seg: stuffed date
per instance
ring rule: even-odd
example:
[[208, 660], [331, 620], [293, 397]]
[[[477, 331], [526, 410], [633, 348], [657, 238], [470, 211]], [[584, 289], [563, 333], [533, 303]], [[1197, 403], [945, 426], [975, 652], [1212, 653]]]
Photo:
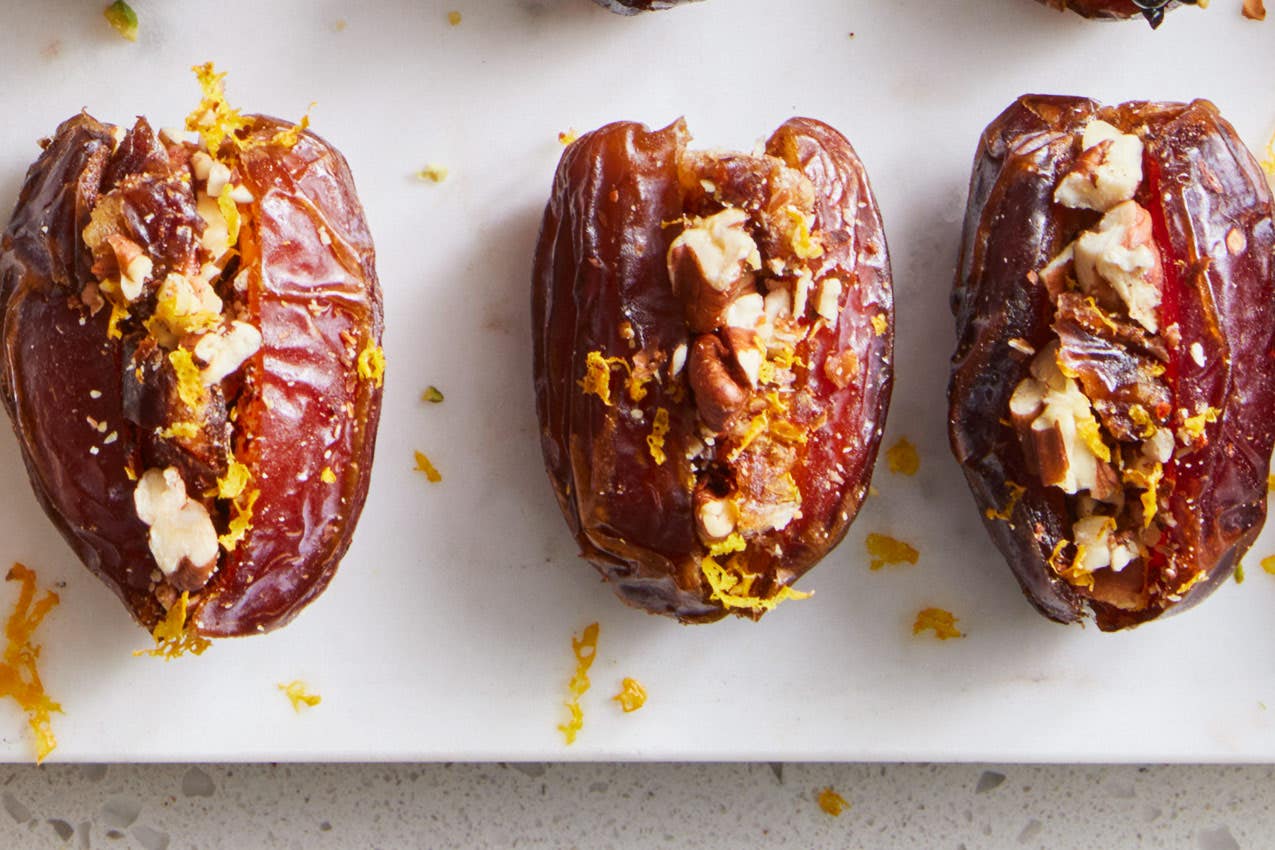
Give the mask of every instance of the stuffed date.
[[614, 123], [578, 138], [563, 154], [543, 221], [533, 273], [534, 382], [546, 467], [565, 517], [582, 550], [625, 602], [688, 622], [712, 622], [729, 613], [754, 619], [797, 593], [790, 586], [842, 539], [866, 493], [890, 397], [893, 314], [890, 268], [882, 225], [863, 165], [845, 138], [818, 120], [791, 119], [752, 154], [691, 151], [684, 121], [654, 132], [634, 123]]
[[373, 248], [346, 164], [339, 153], [304, 127], [230, 109], [211, 65], [196, 69], [206, 96], [186, 124], [201, 137], [197, 144], [176, 130], [156, 134], [144, 118], [125, 131], [81, 113], [61, 125], [29, 172], [0, 248], [0, 301], [3, 307], [3, 394], [37, 498], [82, 561], [113, 589], [141, 624], [152, 630], [178, 608], [189, 632], [205, 637], [256, 634], [285, 624], [326, 586], [349, 543], [367, 488], [380, 402], [381, 301], [373, 264]]
[[1087, 18], [1114, 20], [1133, 18], [1140, 15], [1146, 19], [1154, 29], [1163, 22], [1164, 14], [1182, 4], [1196, 5], [1199, 0], [1037, 0], [1049, 6], [1061, 10], [1070, 9]]
[[976, 156], [953, 300], [958, 340], [949, 390], [950, 440], [994, 539], [1033, 604], [1050, 619], [1071, 623], [1090, 611], [1103, 631], [1130, 627], [1201, 600], [1230, 575], [1264, 522], [1268, 468], [1275, 431], [1275, 297], [1271, 192], [1258, 164], [1211, 103], [1130, 103], [1108, 108], [1083, 98], [1025, 96], [986, 129]]

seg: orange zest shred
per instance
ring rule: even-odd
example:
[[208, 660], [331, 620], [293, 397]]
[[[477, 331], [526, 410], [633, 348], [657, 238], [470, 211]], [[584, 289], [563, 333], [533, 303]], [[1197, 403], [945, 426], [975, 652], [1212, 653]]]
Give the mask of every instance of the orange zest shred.
[[826, 787], [818, 794], [817, 801], [819, 806], [824, 812], [833, 817], [839, 817], [842, 812], [849, 808], [850, 804], [838, 793], [831, 787]]
[[199, 435], [199, 427], [196, 423], [190, 422], [176, 422], [160, 431], [159, 437], [168, 438], [176, 437], [184, 439], [192, 439]]
[[871, 559], [869, 567], [873, 571], [877, 571], [888, 565], [915, 564], [919, 561], [919, 551], [905, 542], [887, 535], [875, 533], [869, 533], [865, 539], [865, 547]]
[[234, 499], [241, 495], [251, 478], [251, 473], [246, 465], [238, 461], [234, 456], [233, 451], [227, 450], [227, 466], [226, 473], [217, 480], [217, 497], [223, 499]]
[[1163, 478], [1163, 465], [1156, 462], [1149, 473], [1143, 472], [1134, 468], [1126, 468], [1123, 472], [1124, 480], [1143, 490], [1140, 499], [1143, 511], [1143, 529], [1150, 526], [1158, 510], [1158, 486]]
[[646, 703], [647, 693], [643, 685], [633, 678], [626, 677], [622, 679], [620, 691], [611, 699], [619, 703], [624, 713], [630, 713], [638, 710]]
[[1098, 422], [1091, 411], [1086, 410], [1085, 415], [1077, 415], [1075, 419], [1076, 431], [1090, 451], [1103, 462], [1111, 462], [1111, 450], [1103, 440]]
[[113, 300], [110, 300], [111, 311], [108, 319], [107, 334], [109, 339], [122, 339], [122, 333], [119, 328], [120, 322], [128, 318], [129, 314], [127, 308], [117, 303]]
[[[289, 128], [277, 132], [270, 138], [270, 143], [292, 148], [298, 143], [302, 134], [306, 131], [310, 124], [310, 112], [317, 103], [311, 102], [300, 120]], [[231, 244], [235, 243], [232, 238]]]
[[888, 327], [888, 321], [886, 317], [883, 313], [876, 313], [871, 318], [871, 322], [876, 336], [884, 336]]
[[917, 636], [928, 630], [933, 631], [935, 639], [946, 640], [953, 638], [960, 638], [964, 635], [955, 625], [958, 620], [952, 613], [943, 609], [930, 607], [918, 612], [912, 628], [913, 635]]
[[199, 369], [195, 364], [191, 352], [184, 348], [177, 348], [169, 353], [168, 358], [174, 369], [178, 382], [178, 394], [183, 403], [192, 408], [199, 408], [204, 396], [204, 389]]
[[246, 498], [238, 497], [231, 503], [234, 515], [229, 522], [227, 532], [218, 538], [221, 546], [227, 551], [233, 551], [250, 529], [256, 501], [261, 491], [253, 489]]
[[771, 424], [767, 413], [763, 411], [752, 418], [738, 445], [731, 450], [727, 457], [728, 462], [733, 462], [762, 434], [767, 432]]
[[1094, 575], [1076, 566], [1084, 560], [1084, 546], [1076, 546], [1077, 551], [1069, 564], [1062, 564], [1062, 553], [1071, 542], [1059, 538], [1046, 562], [1058, 576], [1074, 586], [1090, 590], [1094, 587]]
[[36, 573], [19, 563], [14, 563], [5, 580], [20, 582], [19, 596], [5, 624], [6, 644], [3, 663], [0, 667], [0, 696], [12, 697], [27, 715], [28, 723], [35, 738], [37, 763], [42, 762], [58, 744], [52, 730], [51, 713], [62, 711], [61, 706], [50, 698], [44, 690], [38, 668], [41, 647], [31, 642], [34, 633], [50, 610], [60, 602], [56, 592], [48, 591], [36, 601]]
[[915, 447], [906, 437], [901, 437], [892, 447], [888, 449], [886, 454], [888, 466], [892, 473], [914, 476], [919, 469], [920, 460], [919, 455]]
[[600, 625], [595, 622], [585, 627], [579, 638], [572, 636], [572, 647], [576, 666], [572, 677], [568, 684], [569, 697], [564, 703], [569, 713], [569, 721], [556, 727], [563, 733], [567, 745], [572, 745], [578, 733], [583, 726], [583, 712], [579, 702], [591, 685], [588, 672], [595, 658]]
[[241, 218], [237, 204], [231, 196], [231, 191], [223, 191], [217, 198], [218, 208], [227, 224], [227, 237], [228, 245], [233, 247], [237, 242], [241, 227]]
[[558, 141], [565, 146], [570, 144], [577, 140], [578, 136], [578, 132], [573, 128], [569, 128], [565, 131], [560, 131], [557, 135]]
[[1275, 475], [1268, 475], [1268, 491], [1275, 492]]
[[310, 693], [305, 683], [298, 679], [286, 684], [278, 683], [277, 688], [284, 693], [291, 703], [294, 712], [300, 714], [304, 708], [318, 706], [322, 698], [317, 694]]
[[1208, 407], [1195, 415], [1184, 419], [1181, 427], [1180, 434], [1185, 437], [1187, 441], [1193, 442], [1205, 435], [1206, 423], [1216, 423], [1220, 414], [1220, 410], [1213, 407]]
[[607, 406], [612, 406], [610, 391], [610, 371], [613, 366], [627, 366], [624, 360], [618, 357], [604, 357], [600, 351], [590, 351], [586, 357], [585, 375], [577, 382], [585, 395], [591, 394], [595, 395]]
[[812, 234], [813, 215], [808, 216], [795, 207], [789, 206], [784, 210], [792, 226], [790, 238], [790, 245], [796, 257], [803, 259], [810, 259], [817, 258], [823, 255], [824, 251], [822, 246]]
[[1146, 438], [1153, 436], [1157, 429], [1153, 419], [1143, 405], [1139, 404], [1134, 404], [1130, 406], [1128, 411], [1131, 421], [1141, 429], [1140, 436]]
[[178, 600], [168, 611], [164, 619], [155, 626], [151, 634], [157, 645], [151, 649], [134, 651], [134, 656], [148, 655], [154, 657], [160, 657], [167, 661], [189, 653], [199, 656], [211, 646], [211, 641], [199, 634], [194, 622], [187, 622], [187, 617], [189, 602], [189, 592], [183, 592]]
[[1024, 486], [1012, 481], [1006, 481], [1006, 489], [1010, 492], [1007, 502], [999, 511], [989, 507], [985, 511], [985, 516], [990, 520], [997, 520], [1010, 521], [1017, 504], [1026, 491]]
[[661, 407], [656, 410], [651, 433], [646, 438], [650, 454], [657, 465], [661, 465], [668, 459], [664, 450], [665, 436], [669, 429], [669, 414], [667, 409]]
[[1275, 575], [1275, 554], [1261, 559], [1260, 564], [1263, 570], [1268, 574]]
[[379, 388], [383, 385], [383, 379], [386, 363], [383, 349], [373, 341], [369, 339], [357, 358], [357, 371], [359, 376], [364, 379], [373, 382], [375, 386]]
[[460, 25], [462, 21], [462, 13], [454, 10], [448, 12], [447, 17], [449, 25], [454, 27]]
[[240, 114], [239, 109], [231, 108], [224, 96], [224, 80], [226, 73], [216, 73], [214, 63], [207, 63], [192, 67], [202, 91], [203, 96], [198, 106], [187, 116], [185, 126], [187, 130], [197, 132], [210, 155], [216, 158], [220, 156], [223, 145], [228, 142], [236, 149], [243, 147], [243, 141], [235, 134], [249, 126], [250, 120]]
[[725, 564], [717, 562], [720, 557], [744, 551], [746, 544], [740, 533], [733, 533], [724, 540], [709, 547], [709, 554], [701, 560], [701, 570], [711, 589], [710, 599], [719, 602], [726, 609], [746, 609], [756, 611], [770, 611], [786, 600], [809, 598], [813, 593], [797, 591], [788, 586], [782, 586], [770, 597], [758, 597], [752, 593], [753, 585], [759, 576], [745, 571], [732, 556]]
[[425, 454], [419, 451], [414, 452], [416, 465], [415, 470], [423, 473], [430, 483], [439, 483], [442, 479], [441, 473], [436, 468]]
[[1237, 563], [1234, 575], [1234, 579], [1237, 584], [1242, 584], [1245, 579], [1245, 571], [1242, 563]]
[[621, 360], [621, 364], [627, 369], [629, 373], [625, 384], [630, 399], [635, 402], [641, 401], [648, 394], [645, 386], [652, 378], [651, 374], [642, 375], [636, 370], [629, 368], [627, 363]]
[[336, 483], [337, 479], [337, 476], [330, 466], [326, 466], [322, 471], [320, 475], [321, 481], [328, 484]]

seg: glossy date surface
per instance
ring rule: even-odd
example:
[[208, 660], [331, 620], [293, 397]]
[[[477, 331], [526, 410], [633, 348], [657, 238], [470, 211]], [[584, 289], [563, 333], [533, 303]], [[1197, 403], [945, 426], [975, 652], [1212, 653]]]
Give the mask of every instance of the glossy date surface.
[[1142, 16], [1153, 28], [1161, 25], [1165, 13], [1183, 4], [1195, 5], [1197, 0], [1037, 0], [1049, 6], [1060, 10], [1069, 9], [1087, 18], [1118, 20]]
[[630, 605], [690, 622], [710, 622], [730, 613], [756, 618], [792, 593], [790, 586], [840, 541], [866, 493], [890, 396], [893, 317], [890, 270], [883, 228], [862, 164], [844, 137], [818, 120], [791, 119], [755, 155], [692, 151], [683, 121], [654, 132], [634, 123], [613, 123], [572, 142], [561, 159], [543, 221], [533, 275], [534, 380], [545, 463], [565, 519], [586, 557]]
[[[986, 129], [975, 158], [953, 301], [958, 340], [949, 388], [949, 436], [988, 529], [1031, 602], [1050, 619], [1072, 623], [1090, 611], [1103, 631], [1129, 627], [1197, 602], [1226, 580], [1259, 532], [1265, 518], [1268, 468], [1275, 431], [1275, 272], [1271, 193], [1260, 167], [1212, 103], [1134, 103], [1111, 107], [1076, 97], [1023, 96]], [[1133, 201], [1146, 211], [1127, 231], [1146, 253], [1145, 275], [1158, 289], [1156, 307], [1134, 322], [1103, 288], [1080, 293], [1067, 275], [1049, 273], [1086, 232], [1093, 234], [1100, 212], [1066, 207], [1057, 201], [1060, 182], [1088, 155], [1077, 140], [1095, 118], [1141, 140], [1141, 181]], [[1128, 472], [1112, 493], [1067, 495], [1066, 489], [1041, 483], [1057, 459], [1043, 433], [1025, 430], [1012, 401], [1046, 347], [1057, 346], [1055, 381], [1067, 375], [1092, 404], [1097, 433], [1114, 466], [1147, 447], [1148, 435], [1163, 437], [1161, 463]], [[1142, 555], [1119, 569], [1077, 570], [1077, 516], [1105, 500], [1097, 515], [1138, 518], [1130, 533], [1142, 542]]]
[[[378, 382], [359, 373], [359, 354], [378, 346], [383, 321], [373, 248], [345, 161], [333, 147], [307, 131], [281, 142], [293, 125], [263, 116], [243, 116], [235, 153], [225, 157], [238, 201], [210, 213], [208, 164], [193, 143], [158, 136], [142, 118], [128, 133], [83, 113], [63, 123], [29, 171], [0, 250], [3, 315], [4, 398], [37, 498], [82, 561], [115, 591], [143, 627], [154, 628], [183, 591], [189, 594], [189, 623], [204, 637], [266, 632], [288, 622], [327, 585], [350, 541], [368, 486], [381, 394]], [[163, 469], [175, 470], [180, 486], [171, 491], [206, 542], [208, 527], [224, 538], [210, 559], [186, 538], [178, 520], [162, 526], [175, 549], [173, 569], [159, 569], [166, 542], [155, 539], [161, 520], [144, 521], [139, 479]], [[134, 274], [141, 293], [126, 301], [119, 293], [138, 249], [150, 262]], [[171, 355], [180, 348], [200, 373], [187, 379]], [[186, 312], [191, 280], [204, 299], [201, 313]], [[212, 376], [214, 352], [230, 372]], [[233, 219], [230, 239], [210, 233]]]

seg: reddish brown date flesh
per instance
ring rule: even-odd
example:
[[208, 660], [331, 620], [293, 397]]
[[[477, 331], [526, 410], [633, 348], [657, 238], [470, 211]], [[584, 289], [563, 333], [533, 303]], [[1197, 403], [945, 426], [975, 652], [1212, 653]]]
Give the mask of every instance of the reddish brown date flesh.
[[1070, 9], [1085, 17], [1110, 20], [1125, 19], [1142, 16], [1154, 27], [1159, 27], [1165, 13], [1184, 3], [1194, 5], [1198, 0], [1037, 0], [1059, 10]]
[[[764, 156], [690, 152], [683, 121], [654, 132], [634, 123], [614, 123], [583, 136], [568, 147], [559, 165], [540, 234], [533, 276], [534, 381], [545, 464], [564, 516], [582, 551], [625, 603], [687, 622], [712, 622], [728, 613], [757, 618], [769, 607], [728, 602], [707, 582], [702, 559], [726, 530], [706, 531], [704, 505], [714, 500], [740, 511], [737, 529], [748, 545], [734, 560], [752, 598], [774, 601], [842, 539], [865, 495], [890, 399], [893, 310], [890, 270], [883, 227], [863, 166], [844, 136], [819, 121], [793, 118], [767, 140]], [[809, 302], [821, 304], [828, 319], [775, 320], [798, 336], [790, 371], [776, 366], [774, 407], [764, 408], [765, 379], [750, 387], [738, 329], [724, 321], [729, 298], [759, 301], [764, 290], [797, 313], [799, 304], [773, 272], [781, 259], [790, 278], [797, 267], [810, 273]], [[759, 262], [742, 261], [742, 273], [727, 293], [707, 286], [681, 248], [670, 252], [702, 218], [733, 211], [742, 209], [749, 220], [741, 228], [759, 248]], [[625, 361], [609, 368], [610, 405], [582, 388], [591, 353]], [[771, 486], [788, 479], [801, 511], [789, 521], [776, 520]], [[802, 233], [776, 236], [805, 209], [818, 249], [793, 253]], [[660, 409], [668, 411], [663, 463], [656, 463], [648, 437]], [[624, 380], [629, 368], [650, 376], [640, 401], [630, 396]], [[742, 432], [766, 420], [772, 428], [749, 442]], [[840, 280], [833, 297], [820, 280]], [[684, 346], [685, 367], [678, 365], [678, 346]]]
[[[1127, 628], [1198, 602], [1229, 577], [1265, 519], [1268, 468], [1275, 431], [1275, 301], [1271, 192], [1259, 165], [1211, 103], [1134, 103], [1108, 108], [1083, 98], [1024, 96], [986, 129], [975, 158], [960, 261], [952, 300], [958, 340], [949, 390], [950, 439], [991, 535], [1030, 600], [1043, 615], [1061, 622], [1074, 622], [1090, 610], [1102, 630]], [[1099, 569], [1091, 589], [1067, 582], [1049, 562], [1056, 546], [1071, 535], [1067, 503], [1058, 487], [1043, 487], [1008, 416], [1011, 393], [1027, 377], [1030, 353], [1050, 343], [1055, 312], [1042, 270], [1098, 214], [1060, 207], [1052, 198], [1057, 184], [1079, 159], [1077, 136], [1093, 117], [1142, 138], [1142, 181], [1136, 200], [1150, 213], [1153, 240], [1162, 258], [1160, 383], [1170, 394], [1171, 427], [1180, 427], [1182, 414], [1209, 409], [1211, 418], [1197, 418], [1198, 434], [1185, 445], [1179, 435], [1159, 488], [1162, 538], [1116, 576]], [[1128, 350], [1108, 347], [1106, 366], [1080, 376], [1082, 380], [1139, 362]], [[1060, 313], [1054, 327], [1073, 332]]]
[[[383, 316], [372, 245], [345, 160], [314, 134], [302, 133], [291, 147], [271, 140], [291, 124], [249, 115], [234, 176], [253, 198], [240, 206], [242, 225], [233, 268], [246, 283], [243, 292], [231, 292], [228, 273], [217, 289], [238, 317], [260, 329], [261, 348], [232, 376], [211, 390], [223, 415], [208, 422], [209, 446], [158, 438], [148, 419], [151, 388], [137, 389], [130, 357], [146, 343], [145, 315], [133, 315], [120, 323], [120, 339], [108, 335], [111, 307], [92, 309], [80, 292], [98, 276], [83, 232], [100, 200], [124, 194], [120, 228], [153, 259], [157, 279], [167, 270], [194, 274], [205, 224], [195, 213], [190, 178], [191, 143], [160, 142], [142, 120], [117, 146], [113, 128], [83, 113], [63, 123], [29, 171], [0, 250], [3, 315], [4, 397], [37, 499], [83, 562], [115, 591], [137, 620], [148, 629], [164, 618], [178, 591], [192, 586], [188, 621], [205, 637], [267, 632], [288, 622], [326, 587], [350, 541], [368, 486], [381, 395], [378, 387], [358, 375], [355, 361], [361, 346], [379, 342]], [[134, 503], [135, 477], [148, 467], [170, 465], [184, 472], [193, 499], [206, 499], [195, 484], [210, 485], [225, 471], [227, 447], [248, 468], [257, 497], [249, 530], [231, 551], [220, 551], [212, 574], [170, 580], [161, 575]], [[227, 532], [227, 504], [206, 498], [218, 533]]]

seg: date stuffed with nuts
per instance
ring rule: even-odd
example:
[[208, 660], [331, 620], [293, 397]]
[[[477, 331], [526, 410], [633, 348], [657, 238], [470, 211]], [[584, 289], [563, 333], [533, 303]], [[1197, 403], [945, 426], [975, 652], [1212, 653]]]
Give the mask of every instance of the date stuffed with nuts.
[[755, 618], [798, 593], [790, 587], [843, 537], [867, 490], [889, 401], [893, 311], [890, 269], [882, 223], [862, 164], [845, 138], [818, 120], [792, 119], [752, 154], [691, 151], [684, 121], [653, 132], [635, 123], [614, 123], [579, 138], [563, 153], [543, 222], [535, 263], [533, 288], [534, 376], [544, 458], [561, 507], [582, 551], [627, 603], [688, 622], [714, 621], [729, 613]]
[[350, 540], [367, 488], [380, 402], [381, 301], [373, 265], [373, 249], [345, 162], [338, 152], [300, 125], [235, 111], [223, 100], [221, 76], [209, 65], [196, 69], [206, 96], [186, 124], [201, 137], [197, 144], [170, 130], [157, 135], [143, 118], [126, 131], [81, 113], [62, 124], [28, 174], [0, 252], [5, 401], [38, 499], [84, 563], [114, 589], [140, 623], [152, 629], [179, 605], [193, 634], [224, 637], [266, 631], [286, 623], [326, 586]]
[[1109, 20], [1129, 19], [1139, 16], [1143, 16], [1154, 29], [1163, 22], [1164, 14], [1182, 4], [1207, 6], [1197, 0], [1037, 0], [1046, 5], [1060, 10], [1071, 9], [1084, 17]]
[[1103, 631], [1130, 627], [1204, 598], [1228, 577], [1263, 525], [1275, 419], [1275, 273], [1271, 193], [1260, 167], [1211, 103], [1131, 103], [1108, 108], [1083, 98], [1026, 96], [1009, 108], [986, 130], [976, 156], [953, 303], [959, 336], [949, 391], [950, 439], [990, 531], [1031, 601], [1049, 618], [1071, 623], [1090, 611]]

